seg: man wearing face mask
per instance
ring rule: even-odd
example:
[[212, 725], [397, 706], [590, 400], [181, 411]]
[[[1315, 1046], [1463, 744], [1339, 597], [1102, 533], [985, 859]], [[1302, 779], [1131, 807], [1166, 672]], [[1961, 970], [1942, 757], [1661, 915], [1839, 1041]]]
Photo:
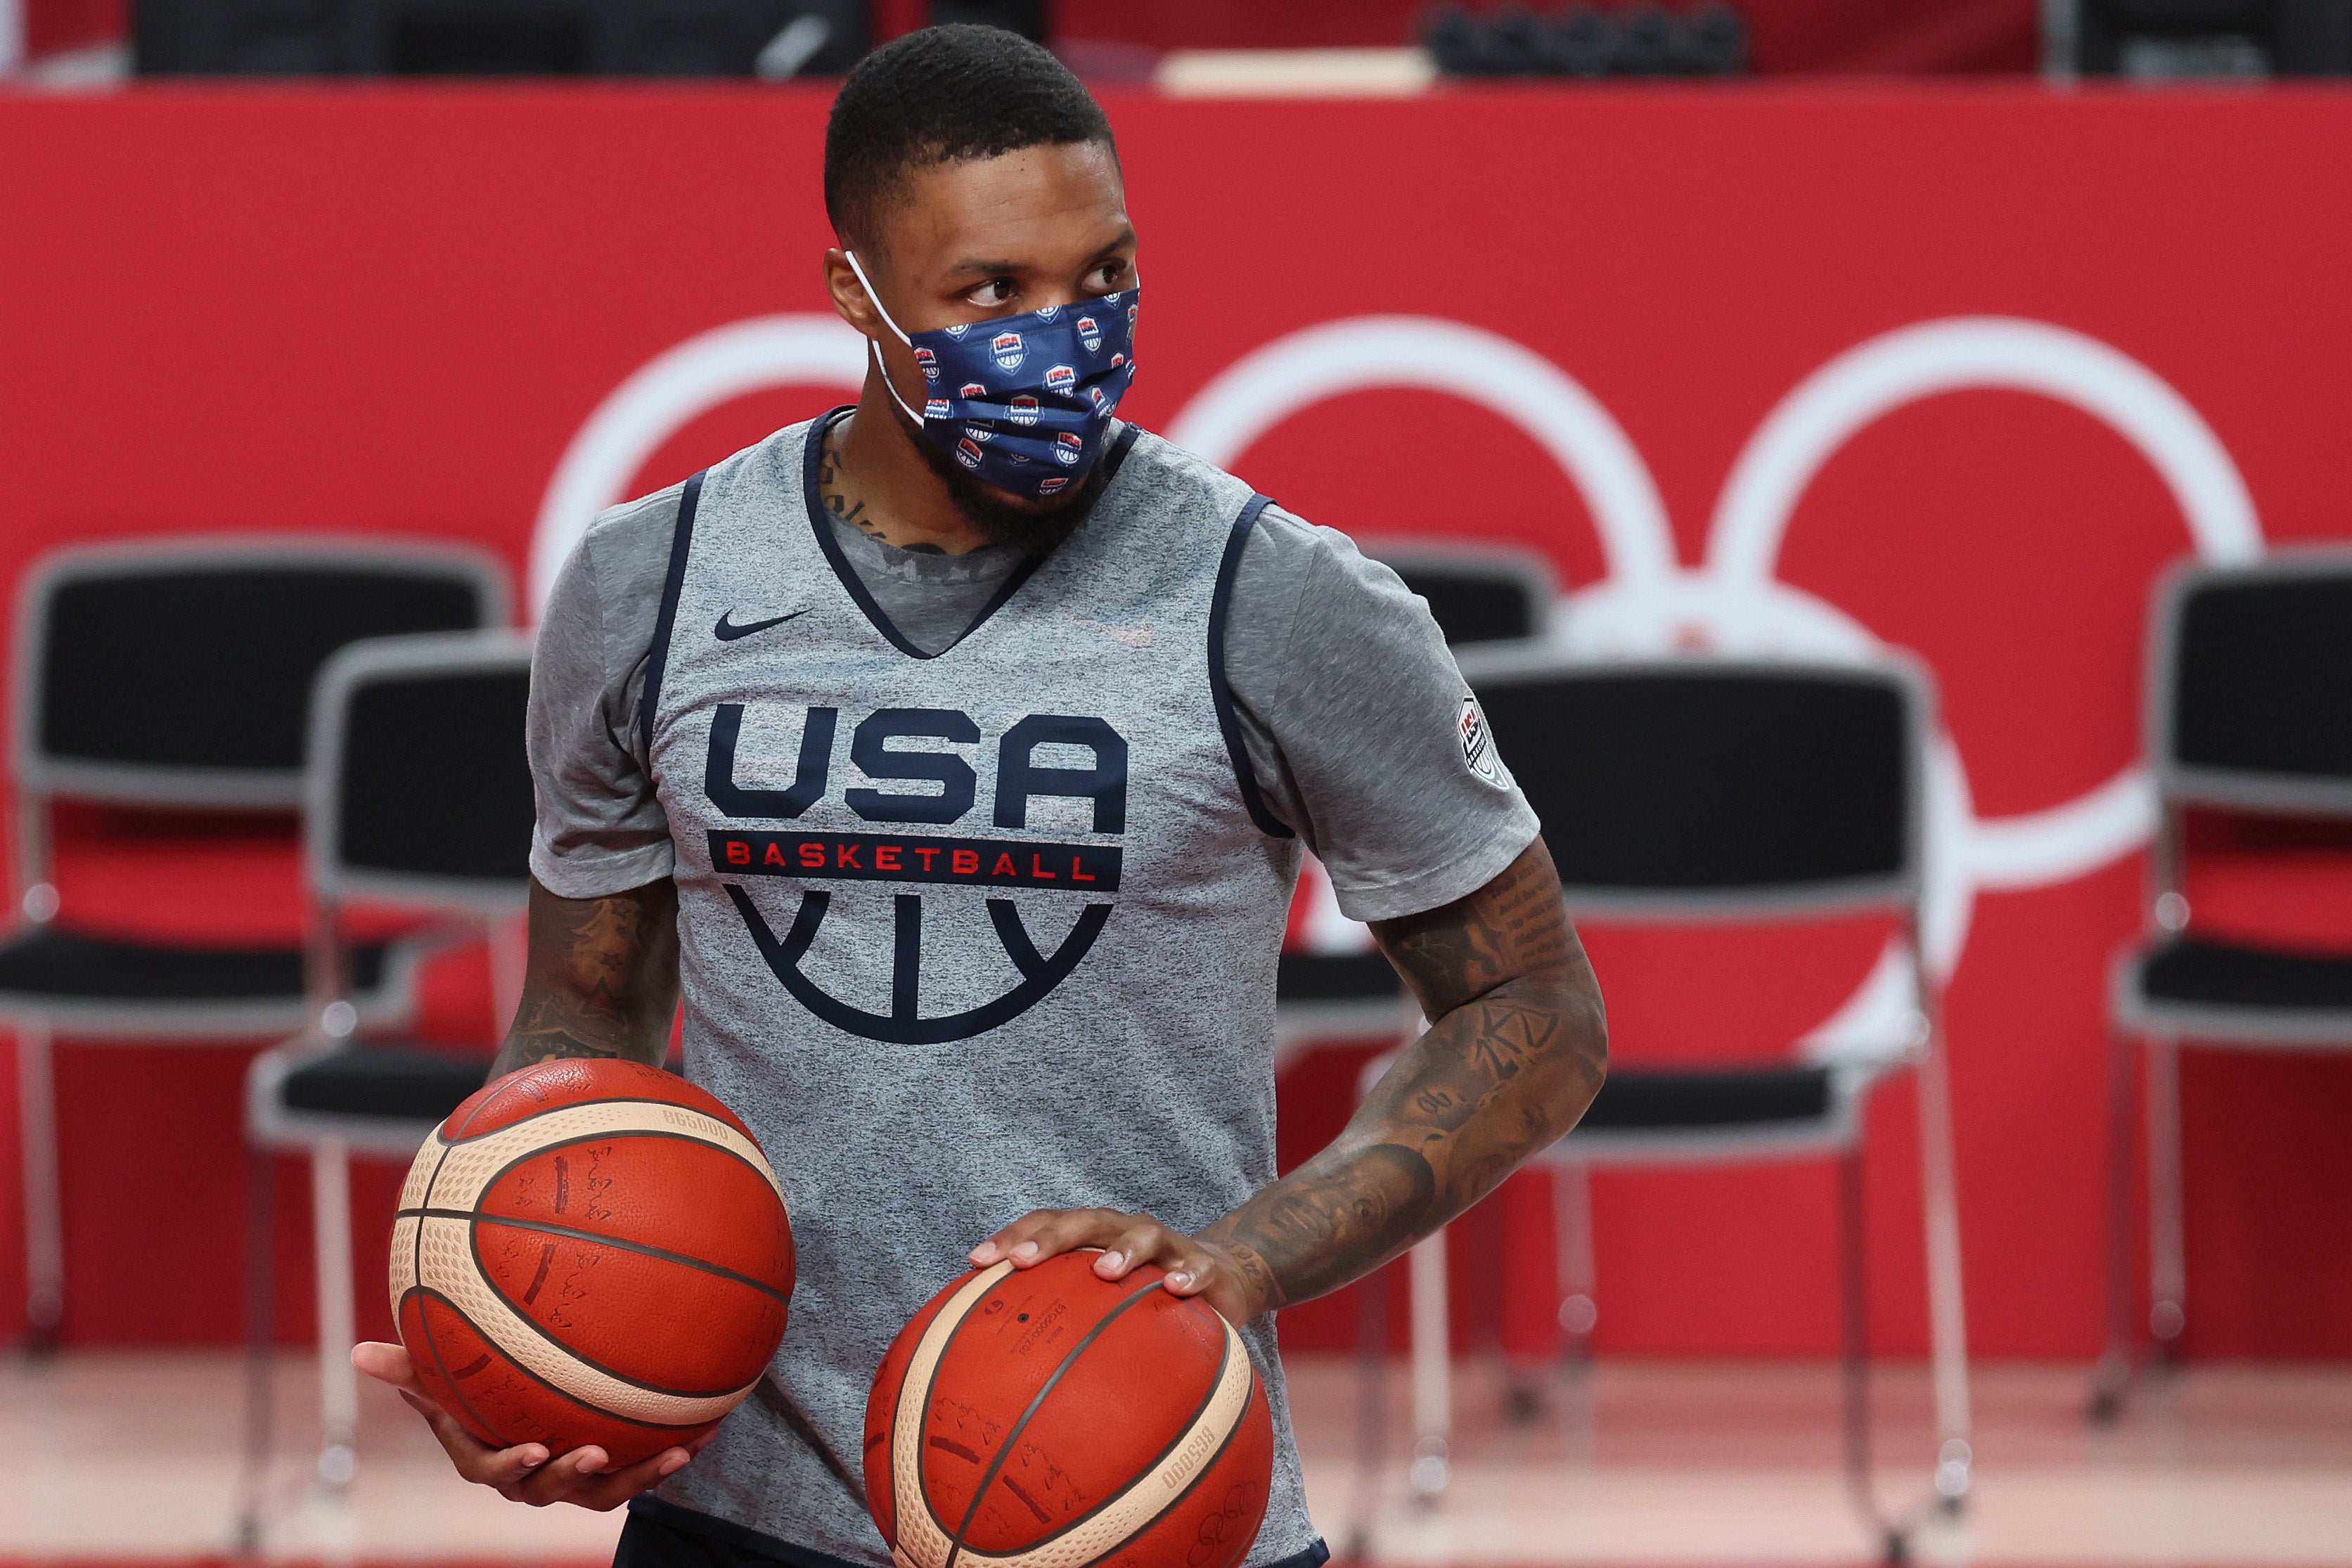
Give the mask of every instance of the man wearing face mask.
[[[1150, 1263], [1243, 1327], [1269, 1388], [1278, 1438], [1273, 1500], [1247, 1568], [1312, 1568], [1327, 1555], [1306, 1512], [1270, 1314], [1364, 1276], [1464, 1209], [1583, 1114], [1605, 1068], [1602, 1008], [1540, 837], [1423, 605], [1336, 531], [1307, 525], [1209, 464], [1115, 416], [1137, 370], [1138, 247], [1109, 124], [1052, 55], [1004, 31], [944, 26], [872, 54], [842, 88], [826, 137], [824, 277], [835, 308], [872, 345], [862, 398], [598, 519], [562, 574], [540, 631], [529, 723], [539, 805], [526, 995], [494, 1071], [573, 1055], [662, 1060], [683, 983], [687, 1074], [721, 1096], [760, 1135], [787, 1194], [801, 1256], [790, 1331], [766, 1383], [702, 1447], [609, 1471], [601, 1450], [486, 1449], [420, 1397], [405, 1352], [365, 1345], [361, 1364], [411, 1394], [465, 1476], [527, 1502], [631, 1507], [621, 1563], [886, 1564], [856, 1487], [864, 1398], [889, 1339], [959, 1269], [1094, 1247], [1106, 1279]], [[1345, 911], [1369, 922], [1430, 1020], [1328, 1150], [1276, 1181], [1272, 1061], [1276, 961], [1303, 845], [1322, 858]]]

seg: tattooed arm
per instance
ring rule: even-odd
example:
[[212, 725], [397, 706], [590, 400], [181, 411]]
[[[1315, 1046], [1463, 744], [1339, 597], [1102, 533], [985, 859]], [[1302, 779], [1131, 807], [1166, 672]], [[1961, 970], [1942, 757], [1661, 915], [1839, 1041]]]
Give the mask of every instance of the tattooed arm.
[[1106, 1210], [1037, 1211], [994, 1235], [971, 1254], [982, 1265], [1007, 1257], [1023, 1267], [1080, 1246], [1105, 1247], [1095, 1271], [1112, 1279], [1148, 1261], [1167, 1268], [1171, 1291], [1203, 1296], [1234, 1321], [1328, 1292], [1379, 1268], [1478, 1200], [1521, 1163], [1572, 1129], [1600, 1089], [1606, 1068], [1605, 1018], [1598, 985], [1564, 909], [1553, 864], [1540, 839], [1480, 891], [1437, 910], [1374, 925], [1381, 947], [1412, 989], [1432, 1026], [1399, 1055], [1340, 1135], [1320, 1153], [1193, 1237], [1147, 1216]]
[[[519, 1013], [489, 1072], [492, 1078], [547, 1060], [575, 1057], [620, 1058], [657, 1065], [666, 1058], [678, 994], [675, 886], [667, 879], [608, 897], [575, 900], [554, 895], [534, 879], [530, 891], [528, 965]], [[559, 1456], [535, 1441], [494, 1450], [477, 1441], [425, 1393], [406, 1349], [395, 1342], [367, 1342], [355, 1347], [352, 1357], [358, 1369], [393, 1387], [428, 1423], [460, 1477], [535, 1507], [562, 1502], [603, 1511], [619, 1507], [686, 1465], [709, 1439], [708, 1435], [623, 1468], [613, 1468], [606, 1450], [593, 1444]]]
[[530, 894], [528, 954], [520, 1006], [489, 1072], [492, 1078], [550, 1059], [578, 1057], [624, 1058], [658, 1066], [667, 1053], [678, 995], [675, 884], [665, 879], [608, 897], [576, 900], [559, 897], [533, 879]]

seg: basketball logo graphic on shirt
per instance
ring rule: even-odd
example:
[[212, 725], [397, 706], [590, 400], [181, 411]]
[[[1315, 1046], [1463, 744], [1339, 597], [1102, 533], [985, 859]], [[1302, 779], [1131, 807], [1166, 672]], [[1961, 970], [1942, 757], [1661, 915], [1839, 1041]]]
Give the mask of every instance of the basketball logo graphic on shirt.
[[[1052, 993], [1084, 961], [1108, 920], [1122, 876], [1120, 845], [1027, 836], [1031, 803], [1049, 796], [1079, 801], [1095, 840], [1126, 833], [1128, 742], [1106, 720], [1082, 715], [1032, 714], [1014, 722], [999, 737], [991, 825], [1023, 837], [956, 836], [893, 830], [893, 824], [941, 827], [962, 821], [978, 805], [979, 775], [958, 751], [897, 749], [895, 741], [979, 744], [982, 730], [971, 714], [950, 709], [879, 709], [853, 730], [849, 756], [868, 783], [840, 791], [840, 803], [870, 827], [854, 831], [710, 828], [705, 834], [713, 871], [721, 877], [786, 878], [803, 883], [800, 904], [787, 931], [780, 938], [740, 881], [720, 883], [778, 983], [811, 1013], [845, 1032], [894, 1044], [933, 1044], [971, 1037], [1017, 1018]], [[942, 1016], [922, 1016], [923, 887], [983, 888], [988, 920], [1019, 981], [982, 1005]], [[806, 709], [793, 784], [781, 790], [734, 782], [745, 705], [721, 702], [713, 712], [703, 783], [710, 805], [727, 819], [797, 820], [829, 795], [839, 709]], [[893, 893], [893, 955], [888, 1014], [859, 1008], [828, 993], [803, 967], [836, 895], [828, 883], [873, 883], [910, 889]], [[1082, 897], [1076, 921], [1050, 954], [1039, 951], [1013, 892]], [[874, 787], [907, 784], [936, 785], [936, 792], [913, 793]], [[1032, 914], [1050, 917], [1053, 900], [1030, 902]], [[1066, 765], [1076, 752], [1091, 757], [1088, 766]]]
[[1090, 353], [1098, 351], [1102, 342], [1102, 332], [1099, 325], [1092, 316], [1082, 316], [1074, 322], [1075, 329], [1087, 350]]
[[1021, 334], [1015, 331], [1004, 331], [994, 336], [991, 344], [992, 354], [998, 367], [1006, 371], [1015, 370], [1024, 362], [1025, 353]]
[[1076, 378], [1075, 367], [1058, 363], [1049, 368], [1045, 374], [1045, 383], [1048, 390], [1056, 393], [1067, 393], [1075, 389]]
[[1015, 424], [1028, 426], [1035, 424], [1039, 416], [1039, 401], [1032, 395], [1024, 394], [1015, 395], [1008, 405], [1009, 416]]
[[1465, 764], [1474, 774], [1487, 783], [1500, 787], [1503, 784], [1492, 737], [1482, 710], [1474, 696], [1465, 695], [1463, 700], [1458, 722], [1459, 738]]

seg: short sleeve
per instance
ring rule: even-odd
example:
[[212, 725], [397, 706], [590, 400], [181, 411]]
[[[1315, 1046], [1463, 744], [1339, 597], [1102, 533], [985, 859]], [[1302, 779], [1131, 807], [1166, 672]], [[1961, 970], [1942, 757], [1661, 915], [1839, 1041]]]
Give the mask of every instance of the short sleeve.
[[1343, 914], [1370, 921], [1422, 912], [1473, 893], [1507, 868], [1540, 831], [1537, 817], [1488, 741], [1483, 717], [1427, 606], [1388, 567], [1363, 555], [1345, 535], [1268, 506], [1261, 515], [1236, 570], [1226, 641], [1226, 674], [1252, 768], [1270, 811], [1302, 837], [1326, 868]]
[[566, 898], [601, 898], [661, 879], [673, 871], [673, 853], [667, 820], [646, 768], [638, 730], [638, 710], [680, 493], [676, 487], [600, 515], [562, 567], [542, 616], [532, 662], [527, 737], [537, 807], [530, 862], [534, 876], [551, 891]]

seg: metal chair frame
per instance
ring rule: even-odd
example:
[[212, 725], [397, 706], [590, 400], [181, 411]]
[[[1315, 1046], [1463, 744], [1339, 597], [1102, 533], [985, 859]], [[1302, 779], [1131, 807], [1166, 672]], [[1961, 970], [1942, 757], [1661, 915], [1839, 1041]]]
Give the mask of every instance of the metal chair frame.
[[[2352, 578], [2352, 550], [2336, 546], [2282, 551], [2254, 563], [2218, 568], [2185, 562], [2164, 574], [2153, 593], [2143, 694], [2148, 768], [2158, 799], [2158, 821], [2147, 861], [2147, 901], [2142, 942], [2119, 955], [2110, 973], [2107, 1343], [2094, 1374], [2087, 1414], [2101, 1424], [2117, 1419], [2147, 1352], [2166, 1363], [2176, 1360], [2186, 1324], [2186, 1250], [2179, 1055], [2183, 1041], [2241, 1050], [2352, 1050], [2352, 1012], [2192, 1004], [2150, 999], [2136, 984], [2139, 946], [2178, 936], [2188, 929], [2185, 817], [2192, 806], [2250, 814], [2352, 819], [2352, 777], [2294, 776], [2186, 763], [2179, 758], [2175, 724], [2185, 613], [2198, 591], [2221, 584], [2290, 583], [2315, 577]], [[2131, 1214], [2136, 1197], [2135, 1121], [2147, 1141], [2148, 1312], [2138, 1319]], [[2146, 1051], [2145, 1086], [2136, 1085], [2135, 1045]]]
[[[305, 1152], [311, 1167], [322, 1443], [315, 1474], [330, 1489], [347, 1484], [355, 1468], [359, 1379], [349, 1359], [356, 1339], [348, 1167], [352, 1156], [410, 1161], [438, 1123], [300, 1110], [285, 1105], [281, 1089], [293, 1072], [350, 1046], [363, 1022], [350, 1003], [341, 921], [344, 904], [356, 900], [443, 918], [445, 937], [481, 936], [491, 943], [494, 1012], [509, 1017], [522, 989], [520, 920], [528, 903], [530, 880], [397, 874], [346, 863], [341, 857], [341, 762], [354, 694], [386, 679], [529, 670], [533, 639], [527, 631], [488, 630], [368, 639], [341, 648], [322, 668], [314, 689], [304, 795], [305, 865], [314, 905], [309, 949], [310, 1024], [298, 1036], [256, 1057], [247, 1079], [246, 1129], [256, 1212], [269, 1213], [270, 1154]], [[249, 1545], [259, 1542], [269, 1434], [273, 1226], [259, 1226], [248, 1234], [248, 1478], [241, 1535]]]
[[[478, 591], [486, 626], [505, 625], [512, 604], [507, 574], [495, 556], [467, 546], [354, 536], [233, 534], [121, 541], [54, 551], [33, 563], [19, 585], [11, 677], [11, 756], [16, 827], [15, 904], [29, 927], [46, 926], [58, 912], [52, 861], [51, 803], [59, 800], [224, 812], [288, 810], [301, 802], [301, 770], [198, 768], [102, 762], [52, 754], [40, 740], [52, 604], [58, 591], [76, 583], [184, 568], [192, 572], [238, 567], [380, 569], [404, 574], [424, 570], [468, 583]], [[34, 1348], [47, 1348], [59, 1329], [65, 1307], [63, 1235], [53, 1055], [58, 1033], [94, 1042], [134, 1040], [209, 1043], [273, 1035], [304, 1026], [306, 1003], [294, 997], [281, 1003], [226, 1000], [10, 1003], [0, 1016], [13, 1024], [16, 1041], [27, 1274], [26, 1314]], [[388, 954], [383, 983], [366, 1002], [370, 1022], [389, 1022], [413, 1012], [419, 948], [396, 943]]]
[[[1826, 1156], [1837, 1159], [1844, 1456], [1851, 1500], [1890, 1562], [1906, 1556], [1911, 1534], [1929, 1510], [1958, 1510], [1971, 1486], [1970, 1411], [1955, 1168], [1940, 989], [1918, 958], [1923, 915], [1927, 773], [1934, 710], [1932, 680], [1914, 660], [1892, 657], [1866, 667], [1710, 658], [1598, 663], [1572, 658], [1556, 647], [1465, 649], [1461, 664], [1472, 684], [1540, 675], [1759, 673], [1894, 686], [1904, 694], [1908, 722], [1909, 801], [1901, 868], [1889, 877], [1781, 889], [1737, 888], [1667, 892], [1568, 885], [1563, 890], [1570, 916], [1648, 923], [1812, 917], [1884, 910], [1902, 921], [1897, 942], [1911, 1006], [1899, 1037], [1881, 1040], [1816, 1038], [1804, 1049], [1809, 1060], [1830, 1067], [1830, 1104], [1822, 1119], [1785, 1126], [1578, 1130], [1537, 1158], [1554, 1171], [1558, 1238], [1566, 1275], [1562, 1318], [1580, 1356], [1595, 1320], [1587, 1176], [1592, 1167], [1727, 1163]], [[1937, 1457], [1927, 1500], [1905, 1514], [1890, 1516], [1877, 1500], [1870, 1454], [1868, 1282], [1863, 1206], [1864, 1100], [1876, 1081], [1907, 1067], [1915, 1069], [1921, 1110], [1921, 1149]], [[1412, 1478], [1416, 1493], [1432, 1497], [1447, 1483], [1450, 1419], [1444, 1232], [1417, 1245], [1410, 1258], [1416, 1445]]]

